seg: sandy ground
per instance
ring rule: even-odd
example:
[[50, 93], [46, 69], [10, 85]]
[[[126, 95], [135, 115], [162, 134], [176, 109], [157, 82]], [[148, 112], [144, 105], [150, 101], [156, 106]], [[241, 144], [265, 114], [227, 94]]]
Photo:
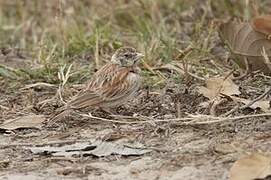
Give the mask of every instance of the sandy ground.
[[[41, 129], [22, 129], [11, 131], [2, 131], [0, 141], [0, 175], [1, 179], [106, 179], [177, 179], [197, 179], [208, 180], [227, 179], [229, 170], [233, 162], [249, 152], [261, 151], [262, 152], [270, 152], [271, 148], [271, 130], [270, 119], [266, 118], [250, 118], [234, 121], [203, 125], [184, 125], [178, 122], [159, 122], [132, 124], [126, 124], [110, 122], [104, 122], [99, 120], [79, 118], [73, 116], [48, 127], [45, 122]], [[200, 101], [204, 101], [206, 99], [192, 91], [187, 91], [176, 93], [177, 89], [173, 89], [165, 91], [159, 95], [146, 95], [145, 91], [142, 91], [138, 99], [117, 110], [124, 115], [140, 114], [143, 115], [154, 113], [157, 118], [170, 118], [175, 117], [176, 111], [173, 107], [176, 101], [176, 97], [179, 97], [178, 102], [182, 103], [181, 113], [202, 111], [198, 105]], [[40, 155], [34, 154], [25, 147], [39, 146], [40, 147], [48, 145], [53, 146], [62, 146], [66, 144], [72, 144], [76, 142], [91, 142], [98, 139], [110, 142], [131, 144], [135, 146], [143, 146], [152, 150], [151, 152], [143, 155], [135, 156], [129, 156], [114, 155], [103, 157], [87, 156], [61, 157], [57, 157], [50, 155]], [[18, 111], [10, 113], [2, 112], [2, 117], [7, 116], [11, 117], [18, 116]], [[18, 93], [18, 97], [13, 105], [22, 103], [24, 94]], [[47, 114], [40, 109], [35, 109], [41, 114]], [[41, 91], [33, 92], [34, 96], [41, 94]], [[142, 101], [146, 107], [140, 109]], [[96, 112], [97, 115], [103, 115], [102, 112]], [[191, 101], [186, 101], [189, 97]], [[11, 97], [6, 96], [7, 100]]]

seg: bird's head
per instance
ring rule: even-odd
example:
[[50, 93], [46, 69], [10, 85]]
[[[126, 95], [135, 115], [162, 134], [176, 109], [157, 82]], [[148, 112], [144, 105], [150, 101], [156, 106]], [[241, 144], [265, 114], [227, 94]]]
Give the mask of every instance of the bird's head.
[[140, 53], [137, 52], [136, 49], [135, 49], [131, 47], [121, 47], [123, 48], [119, 48], [113, 55], [111, 59], [111, 62], [115, 64], [117, 64], [124, 67], [130, 67], [136, 65], [141, 58], [145, 56], [144, 55]]

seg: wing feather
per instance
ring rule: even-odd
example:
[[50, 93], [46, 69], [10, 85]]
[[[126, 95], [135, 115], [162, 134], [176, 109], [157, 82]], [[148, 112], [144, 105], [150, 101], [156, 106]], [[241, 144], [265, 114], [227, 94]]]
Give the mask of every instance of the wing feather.
[[137, 78], [140, 76], [131, 73], [131, 69], [127, 68], [121, 68], [112, 64], [103, 66], [100, 70], [95, 73], [86, 90], [82, 91], [81, 93], [68, 103], [68, 106], [79, 109], [91, 106], [96, 106], [101, 107], [114, 105], [126, 99], [131, 95], [138, 89], [139, 86]]

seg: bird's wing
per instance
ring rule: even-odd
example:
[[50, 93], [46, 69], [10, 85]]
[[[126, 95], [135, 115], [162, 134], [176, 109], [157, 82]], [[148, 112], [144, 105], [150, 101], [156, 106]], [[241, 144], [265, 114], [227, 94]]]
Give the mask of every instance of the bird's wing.
[[71, 100], [68, 104], [68, 107], [78, 109], [93, 106], [97, 106], [103, 102], [103, 98], [101, 96], [94, 92], [87, 90], [85, 91], [84, 91]]
[[108, 102], [117, 101], [121, 99], [124, 99], [134, 93], [139, 88], [140, 84], [140, 82], [139, 75], [131, 73], [130, 71], [126, 69], [125, 72], [120, 72], [119, 75], [117, 75], [113, 81], [113, 86], [108, 87], [103, 89], [102, 93], [103, 93], [106, 98], [106, 99]]
[[97, 106], [104, 101], [104, 99], [101, 95], [100, 93], [100, 89], [102, 89], [105, 84], [108, 84], [112, 78], [112, 77], [117, 70], [117, 66], [116, 66], [112, 64], [107, 64], [101, 68], [93, 75], [86, 89], [82, 91], [69, 102], [68, 101], [68, 106], [72, 108], [78, 109], [90, 106]]
[[130, 69], [126, 68], [122, 68], [111, 66], [106, 65], [97, 72], [95, 74], [90, 82], [88, 87], [72, 100], [68, 103], [70, 107], [74, 108], [78, 108], [78, 109], [91, 106], [103, 106], [104, 103], [108, 103], [116, 101], [119, 99], [124, 98], [129, 95], [130, 92], [135, 88], [133, 83], [130, 79]]
[[89, 87], [85, 88], [90, 90], [100, 88], [98, 87], [103, 86], [104, 82], [106, 84], [112, 82], [112, 79], [117, 72], [118, 72], [120, 68], [117, 65], [109, 63], [104, 66], [94, 74], [92, 78], [88, 84], [88, 86]]

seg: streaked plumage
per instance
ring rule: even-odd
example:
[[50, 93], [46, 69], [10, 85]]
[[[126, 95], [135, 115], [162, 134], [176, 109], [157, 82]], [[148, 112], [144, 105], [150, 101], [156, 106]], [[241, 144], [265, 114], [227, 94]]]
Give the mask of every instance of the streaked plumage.
[[142, 58], [143, 54], [137, 53], [135, 49], [130, 47], [124, 47], [117, 50], [112, 57], [110, 62], [104, 66], [94, 74], [87, 87], [76, 96], [69, 101], [64, 109], [62, 107], [62, 112], [57, 115], [52, 119], [58, 119], [64, 116], [73, 109], [80, 109], [89, 107], [98, 108], [110, 108], [115, 107], [121, 105], [125, 102], [134, 97], [136, 93], [140, 87], [141, 83], [141, 78], [138, 73], [139, 69], [137, 65], [138, 60]]

